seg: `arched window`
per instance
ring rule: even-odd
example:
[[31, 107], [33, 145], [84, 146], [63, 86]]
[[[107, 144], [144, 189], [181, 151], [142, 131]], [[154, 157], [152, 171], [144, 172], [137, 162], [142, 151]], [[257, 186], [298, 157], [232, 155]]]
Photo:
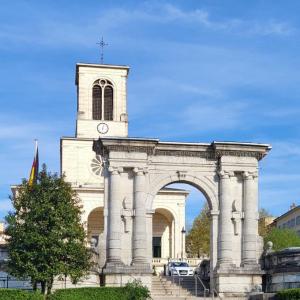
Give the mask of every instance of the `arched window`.
[[113, 87], [111, 82], [107, 80], [103, 79], [98, 79], [100, 80], [95, 81], [93, 87], [93, 119], [96, 120], [113, 120]]
[[96, 120], [101, 120], [102, 118], [102, 88], [98, 85], [94, 85], [93, 88], [93, 119]]
[[106, 86], [104, 90], [104, 120], [113, 120], [113, 88], [110, 86]]

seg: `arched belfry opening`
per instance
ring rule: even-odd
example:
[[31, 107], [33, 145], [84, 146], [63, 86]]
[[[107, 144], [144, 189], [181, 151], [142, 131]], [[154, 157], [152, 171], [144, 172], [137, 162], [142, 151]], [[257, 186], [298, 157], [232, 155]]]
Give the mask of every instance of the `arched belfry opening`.
[[[104, 273], [108, 285], [113, 285], [127, 273], [141, 280], [150, 287], [153, 263], [167, 256], [179, 256], [181, 260], [186, 257], [184, 246], [185, 221], [180, 219], [181, 212], [171, 203], [176, 193], [160, 202], [158, 197], [163, 193], [171, 193], [169, 185], [176, 183], [188, 184], [196, 188], [205, 198], [209, 207], [210, 221], [210, 286], [221, 294], [235, 294], [238, 290], [245, 294], [249, 293], [261, 283], [261, 271], [258, 259], [262, 249], [257, 229], [258, 189], [258, 162], [270, 149], [269, 145], [214, 142], [210, 144], [166, 143], [152, 139], [102, 138], [94, 142], [93, 150], [107, 161], [106, 179], [108, 183], [107, 195], [109, 204], [108, 209], [107, 258]], [[120, 216], [130, 216], [130, 226], [126, 236], [122, 231]], [[122, 199], [126, 199], [127, 205], [126, 210], [122, 209]], [[180, 204], [179, 198], [175, 205]]]
[[100, 80], [96, 80], [93, 84], [92, 99], [92, 110], [93, 120], [96, 120], [109, 121], [113, 120], [113, 106], [114, 108], [113, 101], [114, 103], [113, 97], [114, 99], [113, 85], [110, 80], [102, 79], [98, 79]]

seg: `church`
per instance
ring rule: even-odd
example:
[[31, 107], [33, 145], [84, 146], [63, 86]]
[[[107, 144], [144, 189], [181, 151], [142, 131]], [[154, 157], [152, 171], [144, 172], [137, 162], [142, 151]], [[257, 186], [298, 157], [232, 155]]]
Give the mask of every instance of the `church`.
[[258, 263], [262, 250], [261, 239], [258, 235], [258, 164], [271, 148], [268, 144], [240, 143], [230, 142], [195, 143], [162, 142], [158, 139], [138, 138], [128, 137], [127, 92], [128, 66], [78, 63], [76, 67], [77, 107], [75, 137], [62, 137], [60, 145], [61, 161], [61, 172], [71, 184], [81, 200], [83, 207], [82, 221], [84, 222], [88, 238], [98, 250], [98, 265], [102, 283], [108, 286], [120, 286], [136, 277], [151, 288], [152, 280], [152, 268], [156, 261], [166, 262], [170, 259], [185, 259], [185, 205], [189, 192], [184, 190], [169, 188], [168, 185], [179, 182], [190, 184], [203, 193], [209, 205], [211, 218], [210, 285], [221, 294], [228, 295], [248, 293], [261, 287], [262, 272]]

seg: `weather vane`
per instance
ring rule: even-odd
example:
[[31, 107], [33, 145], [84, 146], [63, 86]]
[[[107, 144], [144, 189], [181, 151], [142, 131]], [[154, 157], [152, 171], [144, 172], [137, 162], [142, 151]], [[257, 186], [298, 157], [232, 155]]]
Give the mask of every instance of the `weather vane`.
[[104, 55], [103, 51], [105, 46], [108, 46], [108, 44], [104, 42], [103, 37], [102, 37], [101, 41], [97, 43], [100, 47], [101, 55], [101, 64], [103, 64]]

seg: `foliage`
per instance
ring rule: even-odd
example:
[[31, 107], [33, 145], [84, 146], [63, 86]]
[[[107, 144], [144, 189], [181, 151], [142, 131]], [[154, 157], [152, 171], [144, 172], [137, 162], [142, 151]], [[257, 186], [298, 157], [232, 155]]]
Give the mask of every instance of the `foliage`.
[[77, 288], [61, 290], [56, 290], [53, 294], [48, 296], [47, 300], [108, 300], [120, 300], [118, 299], [127, 300], [145, 300], [150, 298], [150, 294], [147, 288], [142, 286], [140, 282], [134, 281], [133, 283], [129, 283], [124, 287], [115, 287]]
[[39, 293], [36, 293], [22, 290], [14, 289], [0, 289], [0, 299], [3, 300], [41, 300], [45, 298]]
[[209, 255], [210, 251], [210, 223], [211, 219], [209, 215], [209, 208], [207, 204], [205, 204], [199, 215], [198, 215], [194, 221], [191, 229], [188, 233], [186, 237], [187, 252], [191, 255], [200, 257], [199, 256], [204, 254]]
[[296, 231], [290, 229], [286, 229], [272, 228], [267, 234], [264, 238], [264, 243], [266, 244], [270, 240], [273, 244], [273, 250], [278, 251], [276, 250], [281, 250], [285, 248], [292, 247], [300, 247], [300, 238], [296, 232]]
[[16, 195], [12, 199], [13, 205], [15, 210], [6, 217], [7, 224], [8, 248], [10, 260], [8, 264], [9, 272], [13, 275], [20, 278], [29, 277], [32, 281], [34, 288], [37, 283], [41, 283], [43, 293], [51, 291], [54, 276], [62, 274], [67, 275], [75, 282], [86, 273], [90, 266], [90, 255], [89, 251], [85, 246], [85, 232], [80, 220], [81, 212], [81, 208], [79, 205], [79, 200], [69, 183], [65, 182], [64, 177], [60, 177], [56, 174], [47, 173], [45, 164], [42, 171], [38, 175], [38, 182], [31, 185], [25, 180], [18, 188]]
[[276, 299], [281, 300], [296, 300], [300, 299], [300, 288], [294, 288], [292, 289], [288, 289], [277, 292], [276, 297]]
[[258, 228], [258, 232], [260, 236], [265, 237], [271, 228], [271, 227], [267, 225], [270, 225], [266, 223], [266, 219], [272, 217], [273, 217], [272, 214], [265, 209], [263, 208], [262, 207], [259, 211], [259, 217]]
[[129, 283], [127, 283], [125, 289], [126, 289], [126, 293], [127, 299], [134, 300], [141, 300], [150, 298], [150, 292], [147, 287], [143, 286], [141, 282], [142, 281], [134, 280], [133, 282]]

